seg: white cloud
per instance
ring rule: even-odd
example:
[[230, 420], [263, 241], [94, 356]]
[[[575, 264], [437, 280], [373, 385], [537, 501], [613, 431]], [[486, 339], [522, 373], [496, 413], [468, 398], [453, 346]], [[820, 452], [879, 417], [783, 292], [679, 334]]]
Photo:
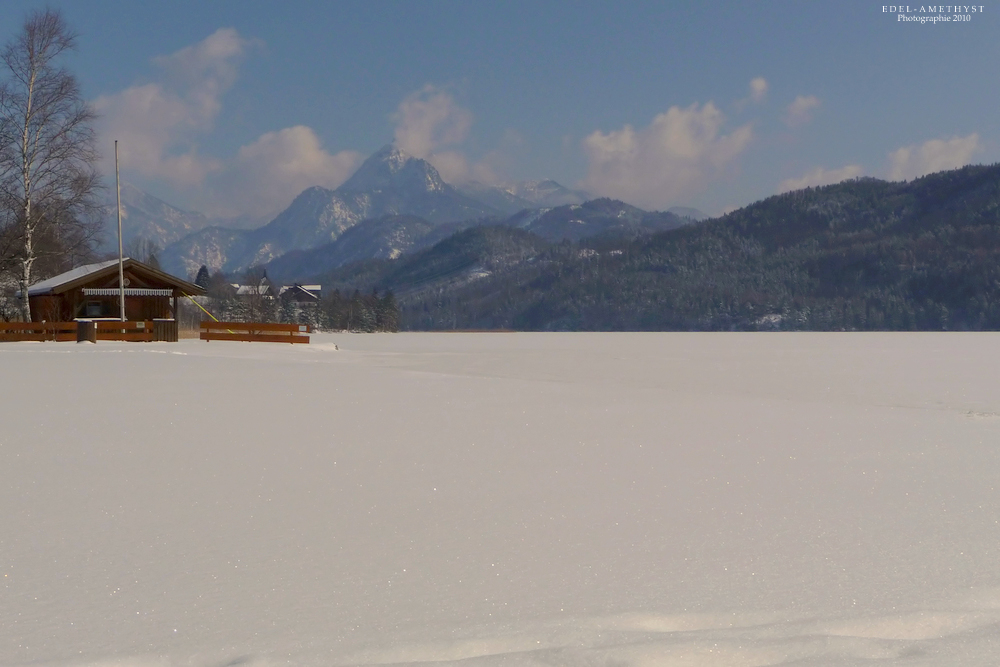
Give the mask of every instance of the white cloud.
[[478, 162], [471, 162], [464, 153], [456, 148], [468, 137], [474, 117], [471, 112], [457, 104], [452, 95], [436, 86], [429, 84], [405, 98], [392, 117], [396, 124], [394, 136], [396, 145], [409, 154], [428, 161], [435, 167], [446, 182], [453, 183], [475, 180], [491, 184], [500, 182], [495, 170], [490, 164], [493, 156]]
[[[118, 139], [121, 167], [124, 178], [138, 177], [163, 183], [173, 189], [181, 205], [194, 205], [211, 215], [272, 214], [284, 207], [302, 190], [313, 185], [335, 187], [347, 179], [361, 158], [354, 150], [328, 154], [311, 128], [300, 125], [265, 134], [226, 159], [198, 152], [198, 140], [212, 128], [222, 109], [223, 96], [237, 80], [240, 62], [258, 42], [240, 36], [235, 29], [222, 28], [200, 42], [154, 60], [160, 74], [155, 81], [130, 87], [116, 94], [98, 97], [93, 104], [100, 117], [99, 130], [104, 146]], [[113, 152], [105, 151], [104, 173], [114, 173]]]
[[819, 166], [800, 177], [785, 179], [778, 186], [779, 193], [802, 189], [809, 187], [815, 187], [837, 183], [845, 180], [859, 177], [865, 172], [860, 165], [849, 165], [836, 169], [827, 170]]
[[[239, 63], [254, 42], [241, 37], [233, 28], [222, 28], [199, 43], [154, 61], [164, 73], [162, 81], [130, 87], [116, 94], [98, 97], [92, 104], [100, 117], [98, 129], [106, 144], [115, 139], [119, 140], [120, 161], [123, 169], [136, 171], [143, 176], [165, 180], [173, 185], [192, 186], [202, 182], [208, 173], [219, 168], [219, 161], [199, 155], [194, 139], [198, 133], [210, 129], [221, 108], [221, 98], [234, 82]], [[105, 173], [113, 173], [113, 154], [105, 151]]]
[[930, 140], [919, 146], [914, 145], [901, 148], [889, 154], [890, 163], [889, 180], [908, 180], [938, 171], [959, 168], [970, 163], [973, 155], [982, 150], [978, 134], [974, 133], [964, 137], [956, 137], [946, 140], [936, 139]]
[[765, 98], [769, 88], [768, 82], [762, 77], [756, 77], [750, 81], [750, 97], [752, 101], [759, 103]]
[[396, 122], [395, 135], [396, 146], [416, 157], [425, 159], [441, 148], [459, 143], [467, 137], [472, 123], [472, 114], [468, 110], [458, 106], [451, 95], [432, 85], [426, 85], [421, 90], [411, 94], [401, 102], [393, 118]]
[[694, 103], [689, 108], [672, 107], [665, 113], [657, 115], [648, 127], [638, 130], [629, 125], [606, 134], [597, 130], [583, 140], [583, 145], [589, 161], [587, 178], [579, 185], [591, 192], [624, 200], [640, 206], [661, 208], [684, 201], [694, 193], [703, 189], [711, 178], [734, 161], [753, 139], [751, 125], [743, 125], [727, 135], [720, 134], [726, 118], [711, 102], [700, 107]]
[[817, 96], [805, 96], [799, 95], [795, 99], [787, 108], [787, 112], [785, 122], [790, 126], [799, 126], [811, 121], [811, 112], [822, 104]]
[[343, 151], [333, 154], [327, 152], [312, 129], [305, 126], [295, 126], [262, 135], [253, 143], [242, 147], [236, 156], [217, 177], [210, 179], [216, 186], [220, 201], [240, 202], [238, 206], [224, 212], [231, 214], [250, 211], [273, 210], [276, 206], [285, 206], [306, 188], [317, 185], [329, 188], [337, 187], [350, 176], [361, 162], [361, 154], [355, 151]]

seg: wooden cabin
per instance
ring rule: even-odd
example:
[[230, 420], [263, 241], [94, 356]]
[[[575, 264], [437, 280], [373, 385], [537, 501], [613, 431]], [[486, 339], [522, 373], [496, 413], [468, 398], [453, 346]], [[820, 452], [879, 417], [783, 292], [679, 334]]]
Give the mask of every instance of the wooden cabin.
[[[119, 261], [115, 259], [79, 267], [35, 284], [27, 289], [33, 321], [68, 321], [79, 319], [119, 318], [120, 310]], [[178, 311], [178, 299], [185, 295], [194, 296], [204, 295], [205, 291], [202, 287], [132, 259], [125, 259], [123, 263], [126, 320], [176, 319]]]

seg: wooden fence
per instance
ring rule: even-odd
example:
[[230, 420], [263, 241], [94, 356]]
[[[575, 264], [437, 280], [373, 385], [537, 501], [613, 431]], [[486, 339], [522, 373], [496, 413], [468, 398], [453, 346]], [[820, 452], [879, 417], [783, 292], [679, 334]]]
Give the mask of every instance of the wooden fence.
[[0, 341], [58, 341], [62, 342], [83, 341], [124, 341], [151, 342], [155, 341], [176, 342], [178, 338], [176, 321], [171, 320], [141, 321], [91, 320], [80, 320], [65, 322], [0, 322]]
[[[65, 322], [0, 322], [0, 342], [9, 341], [125, 341], [148, 342], [159, 341], [174, 342], [178, 340], [177, 322], [172, 320], [135, 321], [101, 320], [81, 320]], [[200, 338], [207, 341], [218, 340], [260, 342], [309, 343], [311, 330], [310, 325], [263, 323], [247, 323], [202, 321], [200, 329]]]
[[309, 343], [310, 339], [308, 334], [312, 331], [309, 325], [269, 323], [249, 323], [202, 321], [200, 325], [200, 339], [208, 341], [216, 340], [254, 342], [305, 343]]
[[10, 342], [19, 341], [77, 341], [77, 322], [0, 322], [0, 341]]

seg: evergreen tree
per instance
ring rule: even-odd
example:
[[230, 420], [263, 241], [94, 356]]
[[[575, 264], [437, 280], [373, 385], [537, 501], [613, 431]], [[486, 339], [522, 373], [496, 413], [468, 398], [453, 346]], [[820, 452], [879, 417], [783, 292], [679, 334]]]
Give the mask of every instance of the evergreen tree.
[[378, 331], [395, 332], [399, 331], [399, 308], [392, 290], [388, 289], [378, 303], [376, 316], [377, 324]]
[[209, 285], [210, 275], [209, 271], [206, 265], [202, 265], [199, 269], [194, 281], [195, 284], [205, 289], [207, 289]]

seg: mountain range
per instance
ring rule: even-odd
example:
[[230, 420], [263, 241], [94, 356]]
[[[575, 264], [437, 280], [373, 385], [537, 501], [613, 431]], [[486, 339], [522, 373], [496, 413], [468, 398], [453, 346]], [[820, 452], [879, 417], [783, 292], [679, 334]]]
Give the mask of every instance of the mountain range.
[[[620, 201], [589, 198], [550, 181], [503, 189], [479, 184], [447, 185], [431, 165], [387, 146], [338, 189], [309, 188], [271, 222], [253, 231], [205, 225], [207, 219], [132, 193], [128, 204], [148, 217], [146, 229], [174, 233], [195, 230], [169, 245], [161, 256], [167, 269], [188, 276], [201, 264], [230, 271], [261, 262], [276, 281], [307, 280], [348, 293], [392, 290], [400, 306], [404, 329], [493, 328], [557, 330], [963, 329], [1000, 330], [1000, 165], [972, 166], [898, 183], [865, 178], [773, 196], [709, 221], [694, 208], [649, 213]], [[576, 197], [569, 203], [545, 207], [533, 200], [552, 195]]]
[[432, 246], [460, 232], [473, 227], [501, 226], [527, 232], [545, 242], [577, 241], [599, 237], [634, 238], [690, 224], [691, 220], [668, 212], [647, 212], [619, 201], [603, 198], [549, 209], [526, 209], [506, 218], [483, 218], [435, 225], [423, 218], [408, 215], [383, 217], [364, 221], [345, 231], [336, 241], [306, 250], [292, 251], [266, 264], [269, 276], [281, 282], [310, 281], [320, 274], [350, 263], [371, 259], [394, 259], [405, 253], [412, 253]]
[[1000, 164], [935, 173], [906, 183], [864, 178], [772, 196], [717, 218], [653, 234], [600, 236], [554, 243], [526, 230], [502, 224], [477, 226], [392, 261], [374, 259], [333, 269], [318, 281], [347, 293], [392, 290], [399, 303], [403, 329], [637, 330], [1000, 330]]
[[163, 248], [158, 258], [163, 269], [190, 278], [203, 264], [213, 270], [236, 275], [251, 266], [272, 264], [275, 273], [302, 278], [355, 260], [395, 256], [432, 245], [451, 234], [475, 225], [498, 223], [529, 230], [551, 240], [576, 239], [595, 234], [638, 234], [674, 227], [696, 219], [684, 212], [651, 214], [620, 202], [595, 204], [588, 193], [567, 188], [552, 180], [528, 181], [502, 187], [473, 182], [453, 186], [445, 182], [431, 164], [388, 144], [368, 158], [348, 180], [334, 190], [312, 186], [298, 195], [288, 207], [269, 222], [250, 229], [251, 220], [220, 220], [176, 208], [130, 185], [122, 188], [125, 240], [144, 238]]
[[[126, 247], [140, 240], [150, 242], [161, 249], [192, 233], [214, 226], [236, 229], [248, 229], [261, 226], [267, 220], [248, 215], [228, 218], [213, 218], [197, 212], [188, 211], [175, 207], [127, 182], [123, 182], [120, 187], [122, 218], [123, 243]], [[115, 206], [115, 192], [110, 190], [106, 203], [109, 214], [105, 221], [102, 250], [109, 251], [117, 249], [117, 220], [113, 214]]]

